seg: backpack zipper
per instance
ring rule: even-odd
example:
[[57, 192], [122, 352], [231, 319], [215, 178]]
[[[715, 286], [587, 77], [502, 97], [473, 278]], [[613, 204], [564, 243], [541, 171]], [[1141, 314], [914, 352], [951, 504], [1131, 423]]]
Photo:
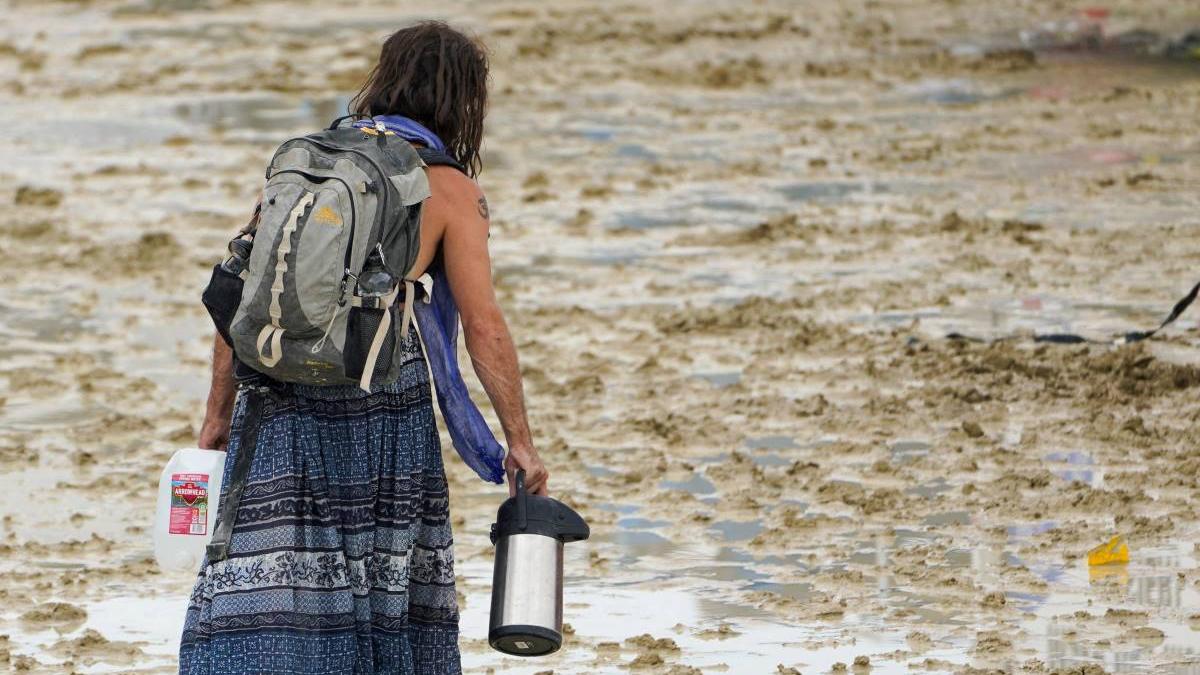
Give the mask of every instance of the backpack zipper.
[[350, 262], [354, 240], [356, 212], [353, 200], [353, 191], [348, 182], [336, 176], [319, 176], [297, 169], [284, 169], [274, 173], [273, 176], [287, 173], [291, 173], [303, 176], [313, 182], [322, 182], [328, 180], [335, 180], [341, 183], [346, 189], [350, 202], [351, 216], [349, 238], [344, 256], [343, 296], [345, 284], [345, 274], [349, 272]]
[[[353, 198], [353, 194], [349, 185], [345, 180], [336, 176], [319, 176], [297, 169], [285, 169], [276, 172], [274, 175], [289, 173], [300, 175], [313, 182], [323, 182], [327, 180], [335, 180], [343, 184], [348, 193], [350, 203], [351, 215], [349, 238], [346, 244], [346, 251], [344, 255], [343, 273], [338, 295], [333, 311], [333, 315], [330, 320], [323, 336], [317, 344], [322, 346], [327, 338], [338, 313], [341, 307], [344, 306], [347, 287], [347, 281], [351, 274], [349, 267], [351, 254], [353, 250], [356, 214]], [[317, 353], [320, 348], [314, 348], [313, 353]]]
[[[388, 179], [382, 166], [366, 152], [353, 148], [346, 148], [333, 145], [306, 136], [293, 139], [294, 140], [305, 142], [332, 152], [348, 153], [359, 155], [375, 168], [381, 187], [379, 193], [381, 204], [377, 211], [375, 221], [372, 227], [372, 232], [378, 231], [382, 241], [382, 220], [387, 210], [387, 203], [388, 189], [381, 183]], [[400, 276], [393, 270], [389, 268], [389, 272], [396, 276]], [[349, 256], [347, 256], [346, 269], [349, 270]]]

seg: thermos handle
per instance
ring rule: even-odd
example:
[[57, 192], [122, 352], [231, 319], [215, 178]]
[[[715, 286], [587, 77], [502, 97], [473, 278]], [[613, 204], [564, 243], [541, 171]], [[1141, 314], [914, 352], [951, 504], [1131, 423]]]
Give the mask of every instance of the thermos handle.
[[515, 493], [517, 510], [518, 528], [523, 531], [526, 530], [528, 525], [527, 518], [527, 493], [525, 485], [525, 480], [526, 474], [524, 469], [519, 469], [516, 473], [516, 488]]

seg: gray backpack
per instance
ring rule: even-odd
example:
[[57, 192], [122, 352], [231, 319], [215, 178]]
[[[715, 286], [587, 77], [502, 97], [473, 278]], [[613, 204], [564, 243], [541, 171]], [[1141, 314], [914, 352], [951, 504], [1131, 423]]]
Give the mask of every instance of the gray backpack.
[[[237, 266], [238, 247], [230, 245], [235, 274], [243, 280], [239, 302], [227, 329], [238, 360], [274, 380], [311, 385], [357, 384], [363, 389], [397, 380], [412, 318], [414, 281], [404, 278], [419, 253], [421, 204], [431, 194], [422, 159], [407, 142], [378, 128], [338, 128], [339, 119], [326, 131], [289, 140], [278, 148], [268, 169], [257, 226], [251, 233], [253, 246], [242, 244], [243, 257]], [[396, 300], [403, 295], [403, 312], [397, 321]]]

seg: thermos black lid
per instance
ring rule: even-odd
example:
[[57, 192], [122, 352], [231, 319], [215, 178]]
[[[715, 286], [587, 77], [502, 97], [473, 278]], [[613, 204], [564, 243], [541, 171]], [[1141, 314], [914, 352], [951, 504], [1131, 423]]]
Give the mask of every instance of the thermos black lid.
[[518, 470], [516, 477], [516, 495], [505, 500], [499, 508], [496, 521], [492, 526], [491, 537], [493, 545], [498, 538], [518, 534], [536, 534], [555, 538], [565, 543], [586, 540], [590, 535], [590, 528], [580, 515], [568, 506], [550, 497], [529, 494], [525, 487], [525, 470]]

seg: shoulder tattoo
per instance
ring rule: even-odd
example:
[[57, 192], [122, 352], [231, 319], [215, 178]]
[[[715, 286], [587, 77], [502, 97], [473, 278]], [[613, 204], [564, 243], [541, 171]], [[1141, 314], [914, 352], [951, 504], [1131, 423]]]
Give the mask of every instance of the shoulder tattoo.
[[477, 204], [479, 215], [485, 220], [490, 220], [490, 209], [486, 197], [482, 196], [478, 200]]

